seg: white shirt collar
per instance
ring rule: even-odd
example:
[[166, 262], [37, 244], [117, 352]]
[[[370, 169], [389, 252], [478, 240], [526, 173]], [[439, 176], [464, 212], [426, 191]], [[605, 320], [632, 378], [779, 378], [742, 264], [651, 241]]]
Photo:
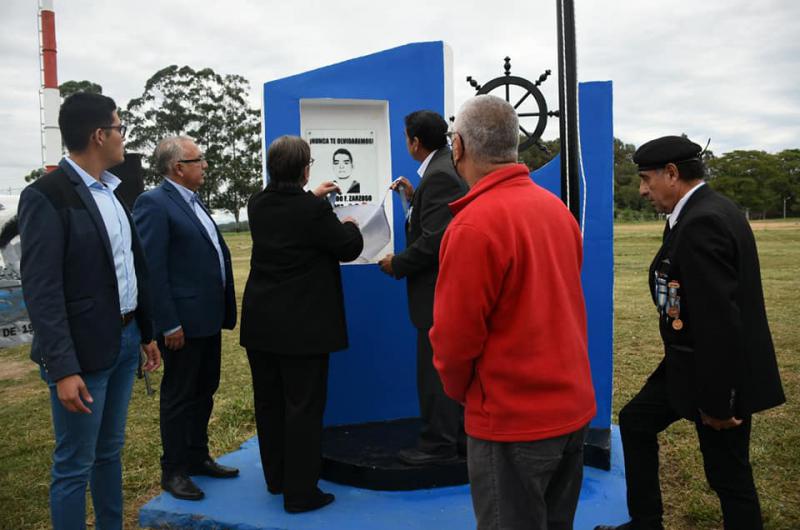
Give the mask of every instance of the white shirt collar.
[[167, 177], [163, 178], [170, 183], [175, 187], [186, 202], [191, 204], [192, 198], [197, 194], [184, 186]]
[[421, 164], [417, 172], [421, 179], [423, 177], [426, 170], [431, 160], [435, 154], [438, 150], [439, 149], [432, 151], [425, 159]]
[[680, 214], [682, 209], [685, 205], [688, 200], [695, 191], [706, 183], [702, 181], [695, 186], [684, 195], [678, 202], [671, 213], [668, 216], [668, 220], [671, 230], [676, 225]]
[[[98, 182], [95, 178], [90, 175], [74, 161], [68, 156], [63, 157], [79, 175], [87, 187], [91, 187]], [[101, 175], [100, 181], [108, 187], [113, 192], [121, 182], [120, 178], [105, 170]]]

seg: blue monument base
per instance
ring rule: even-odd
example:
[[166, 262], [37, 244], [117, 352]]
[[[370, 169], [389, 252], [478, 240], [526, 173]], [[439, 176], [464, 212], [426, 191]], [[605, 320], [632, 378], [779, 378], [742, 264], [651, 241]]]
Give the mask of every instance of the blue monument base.
[[[257, 440], [253, 438], [244, 443], [239, 450], [219, 458], [220, 463], [240, 468], [241, 475], [234, 479], [214, 479], [206, 477], [193, 477], [206, 494], [205, 500], [195, 502], [178, 500], [165, 493], [148, 502], [140, 511], [139, 522], [143, 528], [192, 528], [202, 529], [223, 528], [240, 530], [317, 529], [377, 530], [402, 529], [431, 529], [438, 530], [475, 528], [469, 485], [401, 492], [367, 490], [321, 481], [320, 488], [337, 496], [334, 503], [315, 512], [293, 515], [283, 512], [282, 496], [267, 493], [261, 468]], [[596, 524], [620, 524], [628, 520], [625, 496], [624, 468], [619, 430], [614, 426], [611, 437], [612, 453], [611, 470], [607, 471], [586, 467], [575, 523], [575, 530], [593, 529]]]

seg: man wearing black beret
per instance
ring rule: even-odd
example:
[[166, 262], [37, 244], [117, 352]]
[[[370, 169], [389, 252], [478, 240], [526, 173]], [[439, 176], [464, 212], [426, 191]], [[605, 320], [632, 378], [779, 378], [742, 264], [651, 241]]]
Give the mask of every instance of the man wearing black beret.
[[632, 521], [618, 527], [598, 526], [595, 530], [644, 530], [663, 529], [659, 474], [657, 434], [682, 417], [695, 423], [708, 483], [720, 499], [725, 529], [762, 529], [760, 508], [749, 459], [751, 414], [777, 406], [785, 401], [765, 310], [756, 245], [749, 223], [732, 202], [705, 185], [700, 146], [683, 137], [667, 136], [643, 144], [633, 155], [641, 177], [640, 192], [660, 212], [669, 214], [661, 248], [649, 268], [650, 291], [659, 316], [659, 325], [666, 356], [638, 394], [620, 411], [619, 420], [625, 460], [628, 508]]

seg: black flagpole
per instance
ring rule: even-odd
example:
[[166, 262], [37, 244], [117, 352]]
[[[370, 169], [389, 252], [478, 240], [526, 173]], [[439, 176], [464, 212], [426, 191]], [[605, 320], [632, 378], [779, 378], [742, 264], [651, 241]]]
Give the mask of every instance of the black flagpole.
[[[558, 53], [560, 128], [561, 198], [580, 225], [581, 219], [581, 210], [579, 192], [580, 170], [577, 87], [576, 46], [575, 39], [574, 0], [557, 0]], [[584, 445], [584, 464], [602, 469], [609, 470], [611, 466], [611, 452], [610, 429], [597, 428], [591, 427]]]
[[574, 0], [557, 0], [558, 53], [560, 129], [561, 197], [576, 219], [580, 224], [579, 180], [580, 176], [579, 159], [577, 79], [574, 8]]

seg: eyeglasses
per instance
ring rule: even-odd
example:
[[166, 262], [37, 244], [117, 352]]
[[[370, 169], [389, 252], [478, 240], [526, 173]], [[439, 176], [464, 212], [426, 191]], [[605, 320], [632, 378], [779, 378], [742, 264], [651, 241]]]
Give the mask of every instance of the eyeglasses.
[[314, 165], [315, 159], [314, 158], [310, 158], [308, 163], [307, 166], [310, 167]]
[[449, 131], [444, 135], [447, 137], [449, 145], [452, 147], [453, 142], [456, 135], [457, 135], [461, 138], [462, 144], [463, 146], [463, 138], [458, 131]]
[[102, 129], [115, 129], [119, 131], [121, 137], [124, 139], [126, 135], [127, 130], [127, 126], [123, 124], [119, 124], [121, 125], [104, 126], [99, 128]]
[[205, 157], [201, 155], [201, 156], [198, 157], [193, 159], [185, 159], [179, 160], [176, 162], [183, 163], [201, 163], [205, 161]]

